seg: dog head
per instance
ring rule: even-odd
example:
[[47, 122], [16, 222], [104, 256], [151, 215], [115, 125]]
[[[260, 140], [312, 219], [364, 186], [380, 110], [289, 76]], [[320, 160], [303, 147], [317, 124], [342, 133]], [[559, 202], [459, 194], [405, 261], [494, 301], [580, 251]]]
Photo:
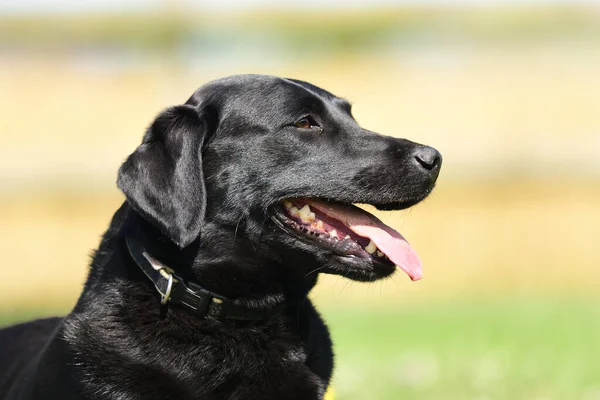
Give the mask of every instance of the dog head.
[[150, 126], [140, 146], [125, 162], [119, 172], [118, 184], [131, 206], [179, 248], [194, 248], [194, 271], [201, 275], [208, 269], [222, 275], [264, 272], [280, 275], [285, 271], [303, 275], [315, 271], [338, 274], [357, 280], [372, 280], [392, 274], [398, 264], [413, 279], [420, 279], [420, 261], [403, 237], [373, 216], [351, 204], [358, 203], [371, 204], [382, 210], [396, 210], [409, 207], [421, 201], [432, 191], [440, 170], [442, 158], [435, 149], [409, 141], [381, 135], [361, 128], [352, 116], [350, 103], [307, 82], [260, 75], [241, 75], [214, 81], [198, 89], [186, 103], [164, 110]]

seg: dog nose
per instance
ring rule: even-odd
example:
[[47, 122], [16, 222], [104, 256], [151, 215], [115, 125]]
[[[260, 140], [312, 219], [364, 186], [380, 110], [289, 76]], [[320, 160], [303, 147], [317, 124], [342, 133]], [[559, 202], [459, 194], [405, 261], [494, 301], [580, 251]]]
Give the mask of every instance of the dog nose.
[[431, 147], [427, 146], [419, 146], [413, 154], [416, 161], [422, 168], [426, 170], [432, 175], [438, 176], [439, 171], [441, 166], [442, 161], [442, 157], [440, 153], [435, 149]]

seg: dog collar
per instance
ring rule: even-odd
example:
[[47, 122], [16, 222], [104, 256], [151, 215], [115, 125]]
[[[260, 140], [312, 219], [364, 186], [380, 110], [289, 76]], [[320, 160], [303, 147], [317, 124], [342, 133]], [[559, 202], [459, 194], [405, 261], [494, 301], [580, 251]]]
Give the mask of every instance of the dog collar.
[[170, 268], [151, 256], [141, 244], [131, 237], [126, 237], [126, 244], [131, 257], [143, 272], [153, 283], [161, 298], [161, 317], [164, 317], [168, 304], [178, 305], [199, 318], [207, 318], [213, 320], [222, 321], [227, 319], [244, 321], [263, 320], [274, 314], [283, 312], [286, 307], [285, 303], [269, 308], [250, 308], [234, 304], [232, 300], [212, 292], [193, 282], [186, 282]]

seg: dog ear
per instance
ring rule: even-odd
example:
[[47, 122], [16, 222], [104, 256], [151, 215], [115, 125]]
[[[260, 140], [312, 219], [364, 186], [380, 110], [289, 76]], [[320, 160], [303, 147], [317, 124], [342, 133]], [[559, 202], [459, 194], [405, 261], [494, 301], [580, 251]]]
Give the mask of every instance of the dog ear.
[[186, 104], [172, 107], [160, 113], [148, 129], [141, 144], [126, 160], [119, 170], [117, 184], [135, 210], [157, 227], [181, 248], [187, 246], [199, 236], [206, 209], [206, 193], [202, 163], [202, 151], [209, 129], [207, 120], [192, 106]]

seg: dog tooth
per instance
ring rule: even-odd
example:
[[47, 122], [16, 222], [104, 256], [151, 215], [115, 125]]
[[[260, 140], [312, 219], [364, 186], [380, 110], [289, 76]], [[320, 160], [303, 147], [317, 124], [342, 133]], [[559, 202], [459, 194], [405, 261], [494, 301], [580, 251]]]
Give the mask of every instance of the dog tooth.
[[288, 200], [283, 200], [283, 205], [288, 209], [290, 209], [292, 207], [292, 203]]
[[[314, 217], [314, 213], [312, 213], [309, 205], [305, 204], [299, 211], [298, 214], [301, 220], [306, 223], [308, 222], [312, 222], [315, 220]], [[311, 217], [311, 213], [313, 217], [312, 219]]]
[[350, 235], [347, 235], [343, 238], [346, 239], [351, 239]]
[[323, 221], [319, 220], [317, 221], [316, 222], [316, 226], [318, 229], [322, 230], [324, 229], [324, 225]]
[[384, 253], [379, 250], [376, 251], [377, 256], [382, 257], [384, 256]]
[[299, 209], [297, 207], [291, 206], [293, 207], [289, 208], [289, 213], [293, 216], [298, 216], [299, 214]]
[[308, 216], [307, 215], [311, 212], [310, 206], [307, 204], [305, 204], [300, 210], [300, 215]]
[[371, 241], [370, 241], [368, 245], [365, 247], [365, 251], [370, 254], [374, 254], [377, 249], [376, 245]]
[[338, 238], [337, 232], [335, 229], [333, 230], [329, 233], [331, 237]]

